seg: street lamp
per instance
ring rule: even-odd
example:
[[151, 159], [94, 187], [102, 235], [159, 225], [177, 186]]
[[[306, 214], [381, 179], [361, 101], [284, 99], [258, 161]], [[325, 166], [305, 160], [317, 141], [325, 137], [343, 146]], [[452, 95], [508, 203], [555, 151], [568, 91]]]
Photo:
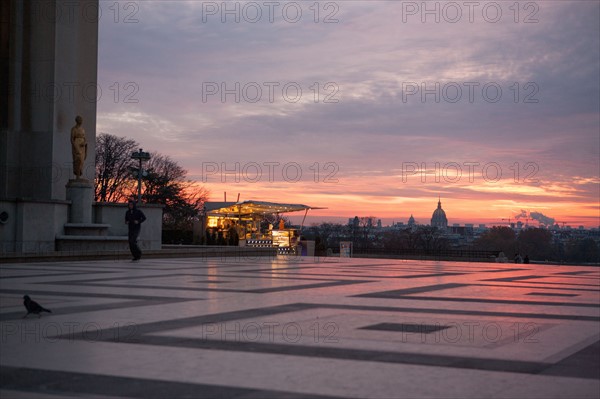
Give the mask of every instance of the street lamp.
[[143, 171], [142, 168], [142, 162], [150, 159], [150, 154], [147, 152], [142, 152], [144, 151], [140, 148], [138, 152], [133, 152], [131, 156], [132, 159], [136, 159], [139, 160], [138, 179], [138, 198], [137, 203], [141, 205], [141, 180]]

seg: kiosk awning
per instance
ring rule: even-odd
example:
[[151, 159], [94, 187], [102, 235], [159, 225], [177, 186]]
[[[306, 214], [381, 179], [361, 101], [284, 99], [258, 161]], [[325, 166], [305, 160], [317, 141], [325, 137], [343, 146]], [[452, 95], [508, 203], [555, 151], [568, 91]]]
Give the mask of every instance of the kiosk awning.
[[214, 208], [207, 203], [207, 212], [212, 215], [241, 215], [262, 214], [283, 213], [301, 211], [306, 211], [310, 209], [327, 209], [314, 207], [301, 204], [290, 204], [259, 201], [249, 201], [251, 200], [230, 204], [224, 203], [220, 203], [226, 206]]

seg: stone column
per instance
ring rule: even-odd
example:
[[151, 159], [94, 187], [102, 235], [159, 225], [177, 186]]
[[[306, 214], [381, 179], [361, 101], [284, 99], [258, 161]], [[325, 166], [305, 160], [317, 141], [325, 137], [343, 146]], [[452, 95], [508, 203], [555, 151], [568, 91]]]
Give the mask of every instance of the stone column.
[[[30, 247], [34, 253], [53, 249], [54, 237], [62, 233], [64, 224], [69, 221], [90, 223], [92, 219], [92, 205], [93, 193], [91, 184], [68, 181], [72, 175], [70, 129], [75, 115], [81, 115], [87, 126], [88, 155], [83, 166], [83, 177], [93, 181], [94, 177], [97, 98], [101, 92], [97, 82], [98, 35], [98, 18], [93, 15], [95, 10], [100, 10], [99, 0], [1, 0], [0, 6], [0, 212], [6, 209], [9, 214], [8, 222], [0, 226], [0, 243], [21, 252]], [[73, 205], [69, 207], [64, 199], [69, 199]]]
[[66, 186], [66, 199], [71, 201], [69, 216], [69, 223], [84, 223], [88, 224], [92, 223], [92, 218], [93, 186], [91, 182], [85, 179], [70, 179]]

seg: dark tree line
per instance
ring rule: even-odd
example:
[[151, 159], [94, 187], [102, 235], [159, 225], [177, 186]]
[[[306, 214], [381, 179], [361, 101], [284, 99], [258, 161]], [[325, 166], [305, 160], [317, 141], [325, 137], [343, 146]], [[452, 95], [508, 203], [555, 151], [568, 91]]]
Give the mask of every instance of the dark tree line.
[[526, 255], [532, 260], [541, 261], [595, 263], [600, 263], [600, 248], [597, 242], [592, 238], [561, 238], [550, 230], [538, 228], [529, 228], [516, 233], [513, 229], [506, 227], [493, 227], [484, 232], [471, 244], [460, 247], [452, 246], [447, 236], [440, 230], [434, 227], [422, 225], [400, 229], [384, 230], [377, 229], [364, 220], [370, 218], [355, 218], [353, 222], [346, 225], [328, 223], [324, 223], [306, 228], [303, 232], [303, 236], [316, 242], [316, 249], [322, 253], [330, 249], [337, 252], [340, 241], [353, 241], [355, 250], [413, 251], [426, 253], [451, 249], [476, 250], [502, 252], [511, 260], [518, 252], [522, 257]]
[[[191, 230], [193, 221], [198, 215], [208, 197], [208, 190], [192, 181], [187, 179], [187, 171], [168, 156], [153, 152], [150, 159], [144, 163], [143, 168], [145, 172], [142, 178], [142, 202], [147, 203], [164, 205], [163, 214], [163, 229], [170, 230]], [[136, 141], [101, 132], [96, 139], [96, 161], [95, 202], [124, 202], [130, 199], [137, 199], [137, 172], [138, 162], [130, 157], [140, 146]]]
[[317, 250], [323, 252], [329, 249], [336, 251], [341, 241], [352, 241], [355, 251], [384, 250], [404, 250], [428, 252], [449, 249], [448, 242], [439, 229], [429, 226], [420, 226], [399, 230], [390, 230], [384, 231], [376, 228], [370, 221], [377, 219], [369, 216], [368, 218], [355, 218], [353, 222], [347, 225], [328, 223], [324, 223], [306, 228], [302, 234], [308, 239], [315, 240]]
[[600, 248], [597, 242], [591, 237], [582, 238], [578, 237], [563, 238], [546, 229], [536, 228], [530, 228], [522, 230], [517, 234], [513, 229], [506, 227], [493, 227], [481, 235], [474, 244], [477, 249], [489, 250], [493, 248], [502, 250], [510, 258], [515, 254], [528, 255], [530, 259], [544, 261], [595, 263], [600, 263]]

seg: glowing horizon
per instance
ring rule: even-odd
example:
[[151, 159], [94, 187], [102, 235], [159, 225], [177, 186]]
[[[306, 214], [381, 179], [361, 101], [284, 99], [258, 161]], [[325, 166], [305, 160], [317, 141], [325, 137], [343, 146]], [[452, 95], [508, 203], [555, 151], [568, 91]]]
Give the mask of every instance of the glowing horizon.
[[[358, 196], [351, 198], [347, 195], [304, 194], [302, 189], [297, 189], [291, 192], [286, 189], [278, 190], [267, 187], [256, 187], [252, 190], [231, 190], [236, 186], [218, 183], [203, 185], [211, 190], [209, 201], [224, 201], [224, 194], [226, 190], [228, 201], [236, 201], [239, 192], [241, 202], [249, 199], [288, 203], [299, 203], [316, 207], [324, 207], [328, 209], [311, 210], [308, 214], [309, 223], [332, 222], [345, 224], [348, 218], [373, 216], [382, 220], [383, 225], [389, 225], [393, 222], [402, 222], [406, 224], [411, 214], [419, 224], [429, 224], [433, 212], [437, 207], [438, 198], [435, 193], [428, 197], [401, 198], [397, 197], [362, 198]], [[457, 223], [461, 225], [470, 223], [475, 225], [484, 224], [488, 227], [495, 225], [508, 225], [508, 218], [513, 223], [520, 221], [536, 228], [541, 224], [532, 218], [517, 218], [521, 211], [538, 212], [555, 219], [555, 224], [576, 228], [581, 225], [587, 228], [600, 228], [600, 221], [592, 204], [583, 206], [583, 212], [578, 215], [569, 214], [570, 209], [574, 209], [574, 202], [554, 203], [548, 202], [542, 205], [528, 201], [517, 202], [510, 200], [497, 201], [484, 208], [480, 199], [457, 199], [441, 195], [442, 207], [446, 213], [449, 225]], [[294, 213], [289, 213], [293, 219], [299, 217]]]

